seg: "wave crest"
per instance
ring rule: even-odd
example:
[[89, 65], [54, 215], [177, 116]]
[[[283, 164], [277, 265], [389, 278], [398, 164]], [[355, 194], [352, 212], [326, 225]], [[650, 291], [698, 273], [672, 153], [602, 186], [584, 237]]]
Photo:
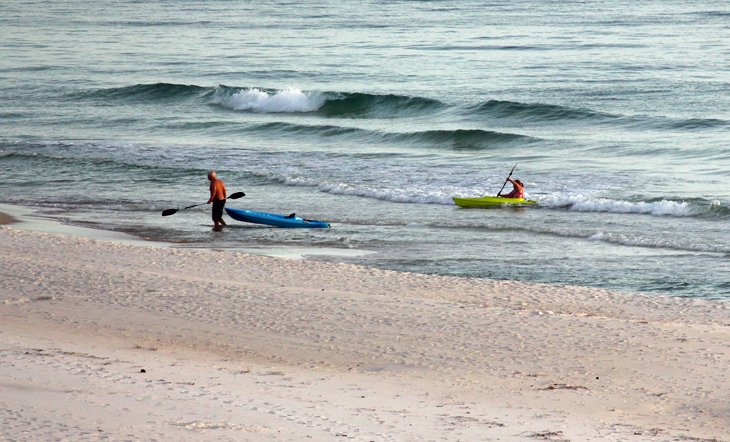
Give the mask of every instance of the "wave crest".
[[318, 110], [326, 102], [326, 97], [320, 93], [305, 93], [296, 88], [290, 88], [272, 91], [255, 88], [241, 89], [229, 88], [224, 86], [220, 86], [215, 89], [211, 102], [235, 110], [241, 110], [264, 113], [283, 113], [312, 112]]
[[539, 203], [542, 207], [565, 209], [582, 212], [630, 213], [637, 214], [647, 214], [657, 216], [674, 216], [681, 217], [694, 216], [699, 214], [698, 208], [685, 201], [676, 201], [664, 199], [653, 201], [634, 201], [617, 200], [606, 198], [593, 198], [580, 195], [565, 196], [561, 195], [551, 195], [540, 198]]

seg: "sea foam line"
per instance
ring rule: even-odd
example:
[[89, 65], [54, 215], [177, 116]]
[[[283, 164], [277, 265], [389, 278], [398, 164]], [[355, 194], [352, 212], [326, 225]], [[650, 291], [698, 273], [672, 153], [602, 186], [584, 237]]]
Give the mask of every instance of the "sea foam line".
[[[400, 203], [453, 205], [452, 196], [479, 196], [472, 190], [455, 187], [445, 187], [438, 189], [425, 189], [419, 184], [405, 185], [394, 188], [380, 188], [360, 184], [331, 181], [320, 181], [312, 178], [267, 172], [253, 173], [288, 186], [313, 187], [325, 193], [356, 196]], [[643, 214], [657, 216], [691, 217], [701, 215], [711, 210], [719, 210], [722, 206], [719, 201], [713, 201], [709, 208], [683, 201], [662, 200], [654, 201], [629, 201], [579, 195], [552, 194], [543, 196], [539, 195], [526, 196], [538, 200], [538, 208], [557, 209], [564, 209], [581, 212], [599, 212], [623, 214]]]

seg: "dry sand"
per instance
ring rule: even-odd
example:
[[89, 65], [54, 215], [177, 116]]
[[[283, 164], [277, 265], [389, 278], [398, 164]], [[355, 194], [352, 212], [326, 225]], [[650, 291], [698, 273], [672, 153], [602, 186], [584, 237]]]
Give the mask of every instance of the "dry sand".
[[727, 302], [622, 294], [604, 290], [399, 273], [343, 264], [290, 260], [206, 250], [151, 247], [4, 227], [0, 229], [0, 438], [12, 440], [382, 440], [405, 441], [428, 440], [604, 440], [671, 441], [730, 440], [730, 308]]

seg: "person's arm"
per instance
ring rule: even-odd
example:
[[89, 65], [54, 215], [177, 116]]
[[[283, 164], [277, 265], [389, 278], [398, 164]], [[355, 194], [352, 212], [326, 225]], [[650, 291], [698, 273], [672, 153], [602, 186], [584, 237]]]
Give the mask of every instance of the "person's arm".
[[[512, 177], [508, 177], [507, 180], [509, 182], [513, 184], [513, 185], [515, 184], [513, 180], [510, 178]], [[498, 197], [502, 197], [505, 196], [501, 194], [501, 190], [497, 195]]]
[[215, 189], [214, 183], [212, 180], [209, 188], [210, 194], [209, 200], [207, 202], [208, 204], [212, 203]]

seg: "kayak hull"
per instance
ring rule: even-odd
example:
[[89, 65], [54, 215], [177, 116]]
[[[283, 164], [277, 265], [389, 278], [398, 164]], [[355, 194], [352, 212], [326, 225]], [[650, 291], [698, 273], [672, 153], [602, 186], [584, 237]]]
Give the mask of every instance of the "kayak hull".
[[284, 215], [241, 209], [237, 209], [225, 208], [228, 215], [232, 218], [238, 221], [284, 228], [330, 228], [329, 222], [314, 220], [308, 220], [297, 216], [290, 218]]
[[523, 198], [509, 198], [490, 196], [485, 196], [481, 197], [475, 197], [467, 198], [453, 197], [454, 203], [460, 207], [467, 208], [484, 208], [509, 207], [519, 207], [533, 205], [537, 204], [537, 202], [533, 200], [526, 200]]

